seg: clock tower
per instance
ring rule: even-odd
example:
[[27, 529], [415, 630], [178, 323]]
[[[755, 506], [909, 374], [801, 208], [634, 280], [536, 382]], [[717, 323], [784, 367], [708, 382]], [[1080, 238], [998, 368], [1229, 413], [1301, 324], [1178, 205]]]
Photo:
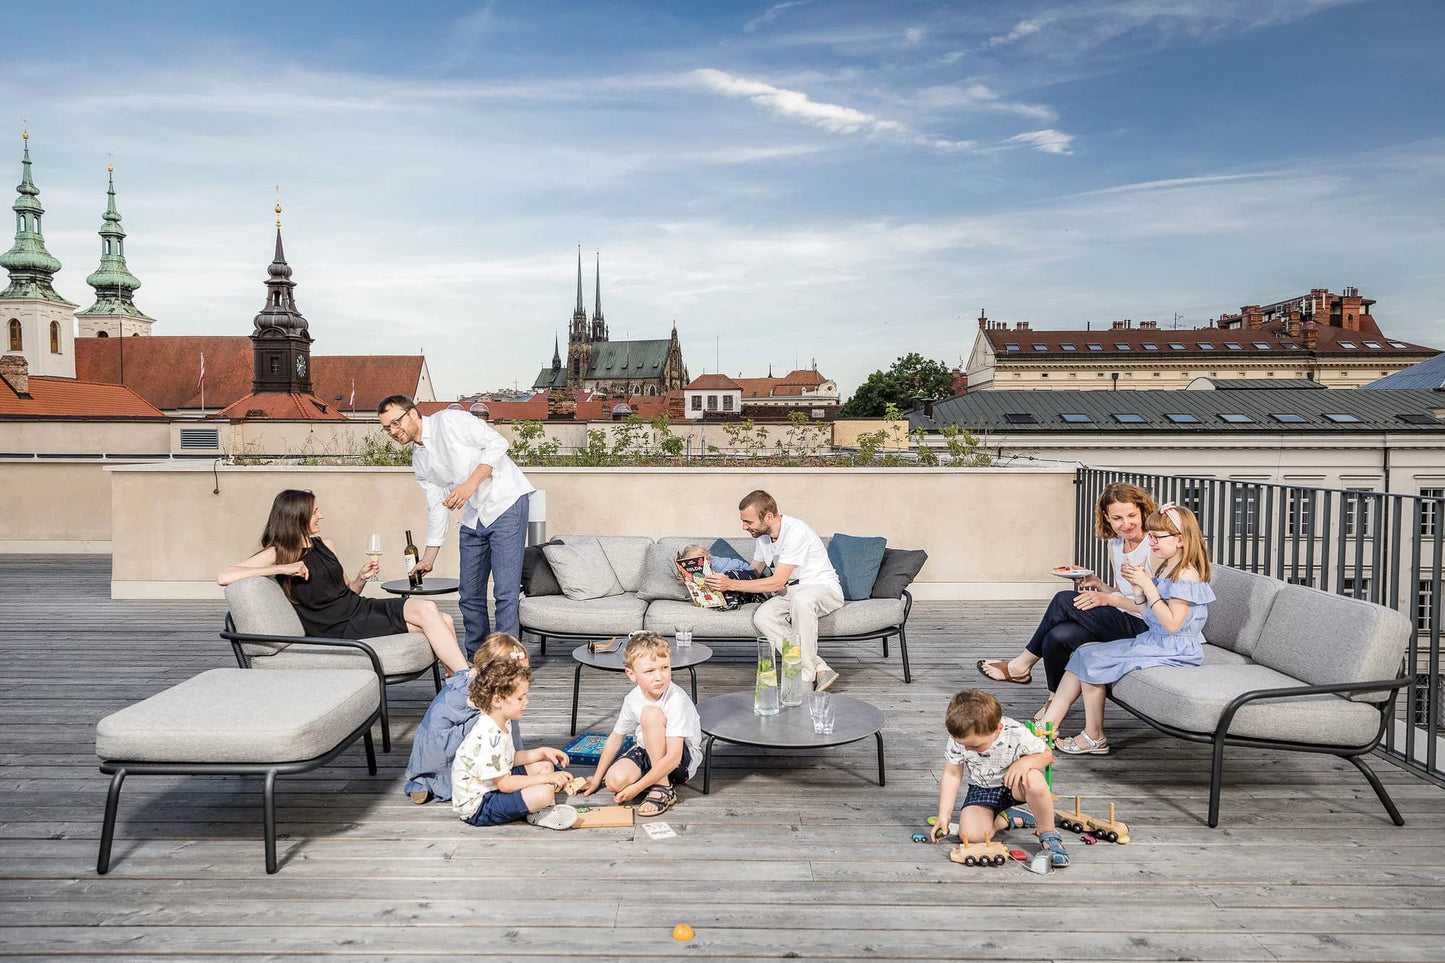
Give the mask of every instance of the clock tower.
[[297, 309], [294, 298], [295, 283], [291, 278], [292, 272], [284, 257], [280, 227], [280, 204], [277, 204], [277, 230], [274, 260], [268, 268], [267, 293], [266, 303], [254, 319], [254, 329], [251, 335], [254, 359], [253, 393], [311, 394], [310, 347], [312, 341], [307, 322]]

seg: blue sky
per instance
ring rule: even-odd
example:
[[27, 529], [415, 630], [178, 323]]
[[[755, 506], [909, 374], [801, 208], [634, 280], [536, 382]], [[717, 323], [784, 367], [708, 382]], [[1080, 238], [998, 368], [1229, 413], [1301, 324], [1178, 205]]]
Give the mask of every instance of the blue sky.
[[815, 362], [845, 390], [909, 350], [957, 364], [973, 345], [976, 313], [1051, 329], [1130, 318], [1201, 324], [1220, 313], [1325, 287], [1359, 286], [1388, 334], [1445, 348], [1439, 264], [1445, 247], [1445, 112], [1440, 111], [1445, 4], [1406, 0], [1083, 0], [1079, 2], [517, 2], [413, 4], [305, 2], [277, 14], [243, 3], [60, 3], [27, 6], [25, 44], [10, 43], [0, 83], [0, 125], [14, 129], [0, 167], [18, 176], [20, 118], [27, 117], [49, 248], [64, 264], [56, 288], [85, 307], [94, 297], [82, 279], [97, 265], [107, 157], [112, 154], [138, 303], [166, 334], [245, 334], [263, 299], [276, 183], [281, 186], [286, 247], [319, 354], [425, 351], [441, 397], [531, 382], [573, 310], [577, 243], [583, 245], [589, 310], [594, 250], [602, 253], [603, 308], [615, 338], [665, 337], [675, 320], [690, 370], [752, 375]]

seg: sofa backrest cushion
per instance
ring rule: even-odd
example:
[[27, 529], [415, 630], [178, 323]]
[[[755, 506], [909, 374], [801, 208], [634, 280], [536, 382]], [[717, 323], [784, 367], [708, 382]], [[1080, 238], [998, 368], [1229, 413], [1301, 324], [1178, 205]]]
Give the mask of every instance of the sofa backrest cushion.
[[559, 543], [543, 546], [543, 552], [565, 595], [570, 599], [583, 600], [621, 595], [624, 591], [600, 539], [595, 536], [563, 536]]
[[[238, 632], [262, 635], [301, 637], [306, 635], [298, 615], [275, 578], [258, 576], [237, 581], [224, 587], [230, 615]], [[263, 657], [272, 655], [286, 648], [286, 644], [242, 642], [243, 648], [250, 655]]]
[[[1313, 685], [1387, 680], [1397, 678], [1413, 627], [1405, 615], [1377, 604], [1301, 586], [1287, 585], [1277, 594], [1252, 656], [1255, 662]], [[1391, 696], [1387, 691], [1351, 695], [1355, 701], [1382, 702]]]
[[678, 569], [675, 560], [677, 551], [687, 543], [672, 547], [663, 541], [649, 546], [645, 553], [643, 577], [637, 592], [639, 599], [650, 602], [658, 600], [691, 601], [691, 597], [683, 584], [677, 578]]
[[[523, 593], [528, 597], [534, 597], [563, 594], [561, 587], [545, 556], [542, 545], [526, 546], [524, 553], [521, 587]], [[561, 544], [560, 539], [551, 539], [543, 545]]]
[[870, 598], [886, 546], [886, 539], [882, 537], [861, 537], [838, 533], [829, 540], [827, 547], [828, 558], [839, 579], [844, 599], [848, 601], [855, 601]]
[[1275, 598], [1287, 585], [1279, 580], [1222, 565], [1213, 565], [1211, 582], [1216, 598], [1210, 605], [1204, 633], [1209, 643], [1248, 656], [1253, 653]]
[[927, 552], [923, 550], [909, 550], [886, 548], [871, 593], [871, 598], [901, 598], [903, 592], [916, 578], [927, 559]]

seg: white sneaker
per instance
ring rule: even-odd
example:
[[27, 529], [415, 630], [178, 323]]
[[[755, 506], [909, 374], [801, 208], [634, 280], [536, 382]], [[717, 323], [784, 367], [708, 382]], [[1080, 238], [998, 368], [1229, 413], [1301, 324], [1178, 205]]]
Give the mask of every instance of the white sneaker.
[[836, 682], [839, 677], [838, 673], [830, 668], [824, 668], [817, 673], [815, 678], [814, 691], [825, 691]]
[[570, 805], [562, 804], [554, 804], [527, 815], [525, 820], [530, 824], [556, 830], [563, 830], [571, 828], [575, 823], [578, 816], [576, 808]]

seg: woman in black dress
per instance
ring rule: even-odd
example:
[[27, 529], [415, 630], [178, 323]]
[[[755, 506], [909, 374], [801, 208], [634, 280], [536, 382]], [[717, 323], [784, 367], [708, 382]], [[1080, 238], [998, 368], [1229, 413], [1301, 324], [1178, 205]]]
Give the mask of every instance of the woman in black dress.
[[408, 596], [377, 600], [359, 594], [380, 565], [370, 558], [354, 579], [348, 580], [336, 555], [319, 535], [323, 514], [310, 491], [286, 490], [276, 496], [261, 540], [262, 550], [247, 560], [226, 568], [217, 579], [221, 586], [243, 579], [261, 576], [277, 578], [295, 608], [307, 635], [330, 638], [363, 639], [408, 632], [422, 632], [449, 673], [465, 670], [469, 665], [457, 642], [453, 620], [430, 600]]

